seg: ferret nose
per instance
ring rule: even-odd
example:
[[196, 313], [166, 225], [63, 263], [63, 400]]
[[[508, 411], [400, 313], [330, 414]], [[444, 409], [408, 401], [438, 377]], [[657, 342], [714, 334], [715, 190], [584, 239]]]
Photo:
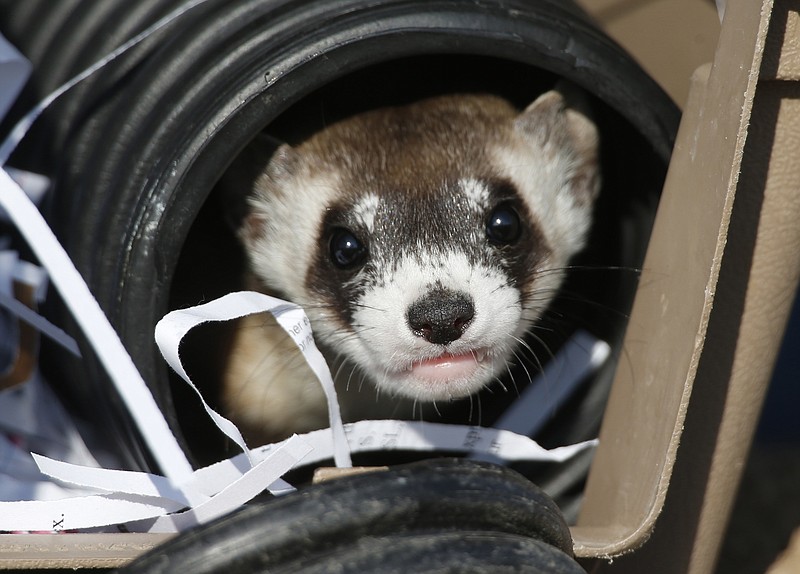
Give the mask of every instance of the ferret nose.
[[447, 344], [460, 338], [473, 318], [475, 310], [471, 297], [463, 293], [442, 289], [432, 291], [415, 302], [408, 308], [407, 315], [408, 324], [414, 334], [434, 344]]

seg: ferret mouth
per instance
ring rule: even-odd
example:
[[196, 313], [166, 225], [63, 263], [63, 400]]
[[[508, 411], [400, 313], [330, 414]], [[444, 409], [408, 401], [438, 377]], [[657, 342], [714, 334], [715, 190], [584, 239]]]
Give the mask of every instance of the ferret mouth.
[[413, 362], [406, 370], [416, 377], [433, 382], [446, 382], [472, 376], [475, 371], [486, 360], [487, 352], [484, 348], [459, 354], [444, 353], [436, 357]]
[[392, 386], [397, 393], [407, 397], [425, 401], [448, 400], [465, 397], [481, 389], [491, 377], [494, 370], [493, 358], [487, 349], [476, 349], [460, 353], [445, 352], [435, 357], [415, 360], [403, 368], [395, 371], [391, 374], [387, 372], [388, 377], [383, 380]]

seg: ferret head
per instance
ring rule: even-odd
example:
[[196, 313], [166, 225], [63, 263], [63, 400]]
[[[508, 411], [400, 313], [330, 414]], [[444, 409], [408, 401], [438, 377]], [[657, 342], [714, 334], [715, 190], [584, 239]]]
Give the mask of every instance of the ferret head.
[[296, 147], [280, 146], [258, 177], [241, 234], [253, 272], [266, 287], [305, 307], [321, 346], [358, 367], [380, 390], [392, 395], [428, 401], [466, 397], [501, 375], [526, 331], [540, 318], [559, 287], [567, 261], [583, 247], [590, 224], [592, 207], [599, 185], [596, 128], [579, 107], [571, 90], [557, 89], [543, 95], [521, 113], [498, 97], [472, 95], [439, 97], [403, 107], [366, 112], [328, 127]]

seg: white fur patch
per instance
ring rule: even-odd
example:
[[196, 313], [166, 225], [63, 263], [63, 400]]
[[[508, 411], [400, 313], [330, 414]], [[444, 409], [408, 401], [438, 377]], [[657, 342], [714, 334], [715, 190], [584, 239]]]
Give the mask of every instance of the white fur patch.
[[377, 195], [370, 193], [365, 195], [354, 205], [353, 210], [354, 215], [366, 226], [367, 229], [371, 234], [374, 230], [374, 220], [380, 204], [380, 199]]
[[472, 206], [476, 211], [485, 209], [488, 205], [489, 201], [489, 191], [485, 183], [482, 182], [473, 178], [467, 178], [460, 180], [459, 184], [461, 189], [466, 196]]
[[562, 265], [575, 253], [582, 249], [591, 224], [591, 205], [577, 202], [569, 186], [568, 176], [574, 168], [568, 153], [558, 151], [545, 154], [543, 149], [532, 153], [529, 144], [521, 143], [516, 147], [505, 147], [494, 150], [494, 159], [501, 168], [503, 173], [507, 174], [515, 185], [519, 193], [536, 216], [541, 229], [553, 251], [554, 264]]
[[[333, 333], [324, 334], [335, 340], [345, 354], [356, 359], [365, 371], [372, 374], [378, 388], [390, 394], [425, 400], [437, 400], [464, 397], [477, 391], [503, 369], [509, 353], [516, 344], [514, 337], [520, 334], [521, 309], [518, 291], [507, 285], [507, 278], [496, 269], [471, 264], [463, 253], [451, 252], [424, 262], [415, 257], [404, 256], [394, 272], [386, 271], [379, 286], [368, 290], [360, 300], [353, 318], [356, 337]], [[434, 344], [414, 334], [408, 325], [406, 315], [408, 307], [435, 286], [471, 295], [475, 309], [474, 317], [461, 337], [446, 346]], [[414, 363], [440, 356], [445, 351], [452, 354], [487, 353], [487, 358], [471, 377], [442, 384], [417, 379], [408, 371]]]
[[[284, 293], [305, 293], [305, 271], [311, 266], [317, 250], [316, 242], [325, 208], [338, 196], [338, 177], [332, 174], [294, 179], [278, 192], [264, 193], [253, 205], [253, 213], [262, 213], [267, 224], [264, 234], [250, 246], [249, 254], [252, 269], [265, 284]], [[297, 300], [301, 305], [306, 301]]]

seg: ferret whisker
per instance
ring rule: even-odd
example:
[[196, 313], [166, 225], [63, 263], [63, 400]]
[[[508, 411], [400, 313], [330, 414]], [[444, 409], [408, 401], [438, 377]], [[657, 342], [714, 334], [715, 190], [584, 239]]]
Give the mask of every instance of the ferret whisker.
[[369, 305], [362, 303], [354, 303], [354, 307], [362, 309], [367, 309], [384, 313], [388, 312], [388, 310], [387, 309]]
[[[336, 363], [336, 370], [333, 374], [333, 379], [336, 380], [340, 378], [341, 373], [342, 369], [346, 366], [348, 362], [346, 358], [343, 358], [340, 354], [335, 357], [334, 363]], [[349, 378], [348, 380], [348, 384], [345, 388], [349, 390]]]
[[552, 334], [555, 332], [554, 328], [544, 324], [540, 324], [541, 319], [526, 319], [525, 322], [529, 324], [528, 332], [536, 331], [537, 333]]
[[629, 319], [629, 313], [619, 309], [611, 305], [601, 303], [572, 292], [565, 292], [559, 296], [559, 300], [574, 303], [607, 313], [610, 316], [622, 319]]
[[[538, 356], [529, 345], [523, 341], [524, 345], [523, 349], [524, 349], [528, 352], [523, 354], [530, 357], [530, 361], [535, 366], [536, 372], [540, 373], [543, 372], [543, 365]], [[514, 354], [520, 362], [521, 368], [525, 371], [526, 380], [529, 382], [533, 380], [534, 376], [528, 368], [525, 356], [521, 356], [514, 350]]]
[[[519, 364], [524, 371], [527, 382], [532, 380], [531, 374], [527, 367], [523, 358], [518, 355], [516, 351], [512, 351], [513, 355], [516, 357]], [[518, 396], [519, 394], [519, 389], [512, 375], [511, 380], [514, 385], [515, 390]], [[535, 361], [536, 359], [535, 354], [531, 353]]]
[[527, 350], [534, 357], [535, 353], [529, 344], [522, 338], [516, 336], [512, 334], [511, 337], [514, 341], [525, 350]]
[[362, 393], [363, 391], [364, 385], [367, 380], [363, 372], [359, 369], [358, 365], [354, 363], [351, 373], [351, 376], [357, 372], [359, 376], [357, 392]]
[[[507, 372], [510, 379], [513, 378], [513, 373], [510, 364], [508, 360], [504, 360], [504, 365], [506, 372]], [[505, 393], [508, 393], [508, 390], [506, 386], [502, 381], [502, 379], [500, 379], [500, 385], [502, 389]]]
[[[349, 391], [351, 387], [351, 383], [354, 376], [357, 370], [357, 366], [353, 365], [347, 378], [347, 381], [345, 387], [347, 391]], [[361, 386], [359, 383], [358, 392], [361, 392]]]
[[[555, 356], [553, 352], [544, 340], [531, 330], [529, 332], [529, 336], [540, 344], [548, 356], [548, 360], [551, 360], [555, 358]], [[532, 355], [535, 359], [538, 367], [543, 372], [543, 365], [536, 354]]]
[[[508, 385], [513, 389], [514, 396], [519, 397], [519, 390], [515, 376], [512, 369], [512, 371], [509, 375], [508, 381]], [[504, 392], [509, 393], [509, 391], [507, 390]]]

